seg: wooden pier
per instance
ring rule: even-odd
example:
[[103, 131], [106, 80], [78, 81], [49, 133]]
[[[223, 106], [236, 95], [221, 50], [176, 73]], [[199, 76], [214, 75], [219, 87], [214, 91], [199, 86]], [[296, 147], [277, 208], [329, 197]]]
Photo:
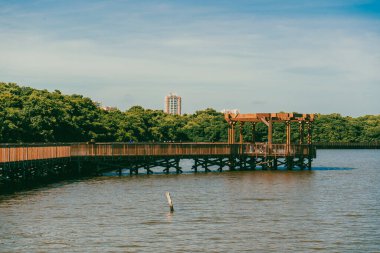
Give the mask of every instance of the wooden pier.
[[[312, 159], [316, 157], [316, 151], [311, 142], [311, 123], [313, 119], [312, 115], [284, 114], [260, 114], [238, 115], [226, 114], [226, 119], [230, 127], [228, 143], [97, 143], [93, 142], [83, 143], [26, 144], [0, 144], [0, 185], [20, 185], [32, 182], [60, 180], [61, 178], [94, 175], [107, 171], [117, 171], [121, 175], [123, 169], [128, 169], [130, 174], [137, 174], [141, 172], [148, 174], [153, 174], [152, 168], [159, 167], [167, 174], [171, 170], [176, 173], [183, 173], [179, 163], [183, 159], [189, 159], [193, 161], [192, 171], [196, 172], [203, 170], [207, 172], [213, 169], [218, 171], [229, 170], [240, 170], [271, 169], [275, 170], [279, 167], [290, 169], [297, 167], [301, 169], [311, 168]], [[282, 122], [286, 123], [287, 143], [272, 143], [272, 126], [274, 122]], [[268, 142], [262, 143], [255, 142], [255, 126], [258, 122], [268, 125]], [[291, 143], [289, 122], [296, 121], [300, 124], [299, 132], [300, 139], [298, 143]], [[248, 142], [243, 142], [242, 128], [243, 124], [248, 122], [252, 123], [252, 140]], [[235, 142], [235, 124], [240, 124], [239, 142]], [[304, 142], [304, 125], [306, 125], [306, 142]]]
[[[229, 125], [228, 134], [228, 143], [233, 144], [237, 143], [236, 140], [236, 127], [239, 131], [239, 139], [238, 143], [244, 144], [243, 128], [245, 124], [251, 124], [251, 143], [255, 148], [256, 142], [256, 125], [260, 123], [266, 125], [268, 130], [267, 141], [265, 148], [265, 156], [259, 156], [260, 161], [260, 165], [275, 169], [279, 166], [285, 165], [287, 168], [292, 169], [295, 165], [302, 169], [306, 167], [311, 168], [312, 159], [317, 155], [312, 144], [312, 125], [314, 121], [314, 114], [282, 113], [266, 113], [244, 114], [236, 114], [226, 113], [225, 118]], [[285, 124], [286, 132], [286, 144], [273, 144], [273, 124]], [[297, 144], [292, 143], [291, 132], [291, 123], [294, 122], [298, 124], [298, 139]]]
[[[56, 178], [98, 174], [102, 172], [116, 170], [120, 173], [122, 169], [128, 169], [131, 174], [138, 174], [140, 170], [148, 174], [153, 174], [152, 168], [161, 167], [165, 173], [169, 173], [171, 169], [176, 173], [181, 173], [180, 160], [185, 159], [193, 160], [192, 169], [196, 172], [200, 170], [209, 171], [213, 168], [219, 171], [226, 170], [275, 169], [282, 165], [291, 170], [296, 166], [302, 169], [309, 167], [302, 157], [316, 157], [315, 149], [311, 149], [309, 145], [294, 145], [258, 143], [231, 144], [225, 143], [163, 143], [159, 144], [145, 143], [136, 144], [124, 143], [75, 143], [69, 144], [0, 145], [0, 184], [10, 185], [28, 183], [28, 181], [50, 180]], [[291, 158], [293, 163], [288, 163]]]

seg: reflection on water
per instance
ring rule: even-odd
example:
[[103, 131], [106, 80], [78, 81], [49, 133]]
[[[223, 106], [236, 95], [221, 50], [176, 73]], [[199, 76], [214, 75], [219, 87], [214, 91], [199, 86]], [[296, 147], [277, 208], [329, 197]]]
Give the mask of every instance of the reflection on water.
[[315, 171], [318, 170], [351, 170], [355, 168], [349, 168], [333, 167], [314, 167], [311, 169]]
[[[380, 237], [380, 186], [380, 151], [323, 150], [319, 152], [312, 171], [256, 171], [213, 173], [125, 176], [119, 177], [111, 175], [85, 180], [70, 181], [51, 185], [47, 187], [0, 197], [0, 252], [49, 252], [53, 251], [84, 252], [243, 252], [378, 252]], [[174, 203], [175, 212], [171, 214], [164, 194], [166, 190], [170, 192]]]

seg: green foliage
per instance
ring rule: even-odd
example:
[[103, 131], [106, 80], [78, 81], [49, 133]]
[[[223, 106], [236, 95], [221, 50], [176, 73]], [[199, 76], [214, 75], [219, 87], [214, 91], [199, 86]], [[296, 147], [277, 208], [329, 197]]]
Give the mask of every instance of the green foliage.
[[[162, 110], [155, 110], [145, 109], [140, 106], [134, 106], [124, 112], [117, 109], [109, 111], [102, 110], [97, 103], [88, 98], [78, 95], [64, 95], [59, 91], [49, 92], [45, 90], [38, 90], [27, 87], [21, 87], [13, 83], [0, 83], [0, 143], [15, 142], [73, 142], [88, 141], [92, 139], [105, 142], [109, 141], [124, 142], [163, 142], [167, 141], [186, 142], [218, 142], [227, 140], [227, 125], [222, 114], [210, 108], [187, 115], [182, 116], [165, 114]], [[344, 117], [338, 114], [323, 115], [319, 114], [314, 124], [313, 133], [315, 142], [369, 142], [380, 141], [380, 115], [375, 116], [371, 115], [356, 118]], [[273, 143], [285, 143], [285, 124], [274, 124]], [[267, 127], [262, 123], [257, 123], [255, 137], [256, 141], [267, 141]], [[252, 128], [251, 124], [245, 124], [243, 129], [246, 142], [252, 138]], [[298, 123], [292, 123], [291, 128], [293, 138], [291, 142], [296, 142], [298, 138]]]
[[369, 142], [380, 141], [379, 129], [380, 127], [380, 115], [374, 116], [367, 116], [355, 118], [349, 117], [343, 117], [339, 114], [335, 114], [323, 115], [319, 114], [313, 128], [314, 140], [316, 142]]
[[59, 142], [86, 141], [92, 138], [98, 138], [105, 134], [104, 125], [100, 122], [102, 110], [96, 106], [92, 100], [78, 95], [66, 96], [68, 95], [62, 95], [59, 91], [49, 92], [45, 90], [37, 90], [24, 87], [20, 87], [14, 84], [10, 84], [0, 83], [0, 142]]
[[197, 142], [202, 142], [227, 141], [227, 124], [222, 113], [218, 113], [213, 109], [208, 108], [208, 109], [202, 111], [198, 111], [194, 114], [189, 116], [186, 124], [183, 129], [189, 140]]

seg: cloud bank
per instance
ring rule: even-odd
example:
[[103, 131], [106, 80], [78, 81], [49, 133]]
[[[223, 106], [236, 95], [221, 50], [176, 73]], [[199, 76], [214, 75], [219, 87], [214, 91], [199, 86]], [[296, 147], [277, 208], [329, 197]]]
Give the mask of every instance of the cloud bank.
[[225, 108], [238, 108], [242, 112], [296, 111], [329, 113], [338, 112], [347, 115], [379, 114], [380, 102], [376, 95], [380, 93], [380, 19], [371, 10], [379, 7], [375, 4], [369, 7], [370, 1], [320, 1], [316, 4], [309, 1], [286, 1], [285, 5], [274, 1], [238, 1], [233, 6], [227, 1], [191, 1], [174, 4], [170, 1], [142, 1], [137, 3], [122, 1], [70, 1], [64, 6], [54, 1], [31, 1], [27, 4], [17, 1], [12, 4], [0, 3], [0, 80], [14, 82], [39, 88], [59, 89], [67, 93], [81, 93], [105, 104], [125, 109], [135, 104], [154, 109], [163, 109], [163, 97], [172, 90], [182, 96], [184, 111], [189, 112], [209, 107], [219, 110]]

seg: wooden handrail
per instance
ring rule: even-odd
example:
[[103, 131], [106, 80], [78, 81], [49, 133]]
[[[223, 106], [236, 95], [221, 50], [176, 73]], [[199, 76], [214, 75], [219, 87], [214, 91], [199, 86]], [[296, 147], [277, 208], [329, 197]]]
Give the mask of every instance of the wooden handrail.
[[219, 156], [238, 155], [261, 156], [276, 156], [280, 157], [291, 156], [306, 156], [311, 155], [311, 150], [309, 145], [295, 145], [277, 144], [257, 143], [253, 144], [249, 143], [239, 144], [215, 143], [83, 143], [61, 144], [54, 144], [0, 144], [0, 163], [5, 163], [38, 160], [78, 157], [131, 156], [180, 156], [184, 157], [197, 156]]

